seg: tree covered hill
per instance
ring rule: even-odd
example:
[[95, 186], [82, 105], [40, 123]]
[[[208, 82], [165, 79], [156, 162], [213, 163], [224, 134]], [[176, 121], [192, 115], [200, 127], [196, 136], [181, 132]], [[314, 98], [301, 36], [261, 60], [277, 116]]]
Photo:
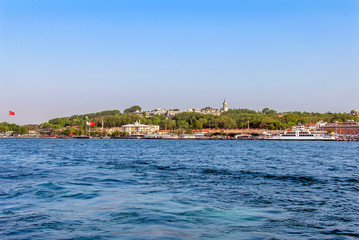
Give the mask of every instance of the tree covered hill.
[[343, 122], [349, 120], [359, 120], [357, 116], [352, 116], [346, 113], [329, 113], [290, 112], [286, 112], [278, 113], [274, 110], [266, 108], [259, 112], [247, 109], [231, 109], [219, 116], [214, 115], [190, 112], [186, 112], [180, 113], [171, 118], [161, 115], [156, 115], [148, 117], [134, 112], [142, 109], [138, 106], [133, 106], [122, 113], [118, 110], [110, 110], [99, 112], [52, 119], [41, 125], [41, 128], [51, 128], [56, 129], [68, 126], [78, 126], [84, 129], [87, 121], [91, 120], [101, 127], [103, 121], [104, 127], [117, 127], [137, 121], [146, 124], [159, 124], [161, 129], [191, 129], [214, 128], [259, 128], [263, 128], [272, 130], [277, 129], [283, 129], [300, 124], [314, 123], [320, 121], [332, 122], [336, 121]]

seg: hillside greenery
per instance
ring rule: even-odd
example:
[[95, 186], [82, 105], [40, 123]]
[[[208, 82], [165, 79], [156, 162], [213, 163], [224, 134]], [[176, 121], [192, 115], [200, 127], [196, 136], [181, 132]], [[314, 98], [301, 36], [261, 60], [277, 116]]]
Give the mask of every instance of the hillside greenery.
[[327, 122], [332, 122], [336, 121], [343, 122], [349, 120], [359, 121], [358, 116], [352, 116], [346, 113], [320, 113], [298, 112], [300, 111], [278, 113], [274, 110], [266, 108], [259, 112], [247, 109], [231, 109], [219, 116], [213, 115], [189, 112], [180, 113], [172, 118], [168, 118], [162, 115], [158, 115], [147, 117], [133, 113], [134, 111], [142, 109], [138, 106], [134, 106], [125, 110], [129, 113], [122, 113], [118, 110], [111, 110], [99, 112], [52, 119], [40, 126], [42, 129], [58, 129], [62, 127], [78, 126], [81, 130], [86, 128], [86, 121], [92, 120], [97, 126], [101, 126], [103, 121], [104, 128], [115, 127], [119, 127], [123, 125], [132, 123], [139, 121], [144, 124], [155, 124], [160, 126], [160, 129], [165, 129], [169, 130], [180, 129], [225, 128], [225, 129], [242, 128], [259, 128], [272, 130], [279, 129], [284, 129], [301, 124], [315, 123], [321, 120]]
[[6, 123], [8, 122], [2, 122], [4, 123], [0, 123], [0, 133], [5, 133], [10, 131], [14, 133], [15, 134], [24, 134], [29, 132], [25, 126], [20, 126], [16, 124]]

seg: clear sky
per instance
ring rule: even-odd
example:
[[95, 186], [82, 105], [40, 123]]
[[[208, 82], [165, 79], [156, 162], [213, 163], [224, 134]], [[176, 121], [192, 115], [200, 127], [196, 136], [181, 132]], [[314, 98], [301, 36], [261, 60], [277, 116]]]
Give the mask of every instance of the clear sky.
[[[282, 111], [294, 110], [324, 112], [347, 112], [359, 106], [359, 0], [0, 0], [0, 122], [9, 121], [20, 124], [45, 122], [51, 118], [112, 109], [122, 110], [133, 105], [141, 105], [146, 111], [158, 108], [202, 108], [208, 106], [219, 108], [226, 96], [230, 108], [246, 108], [258, 110], [267, 107]], [[10, 119], [8, 115], [9, 110], [15, 111], [16, 115]]]

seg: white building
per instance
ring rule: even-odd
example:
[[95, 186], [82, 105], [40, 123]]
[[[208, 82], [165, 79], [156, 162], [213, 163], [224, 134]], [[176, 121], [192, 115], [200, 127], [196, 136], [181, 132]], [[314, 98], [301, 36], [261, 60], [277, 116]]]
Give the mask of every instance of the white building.
[[158, 125], [148, 125], [142, 124], [137, 121], [133, 124], [131, 124], [123, 125], [121, 131], [121, 132], [125, 132], [129, 134], [152, 134], [160, 129]]
[[166, 110], [159, 108], [156, 109], [151, 111], [150, 114], [151, 115], [165, 115], [166, 111]]
[[199, 112], [203, 114], [219, 115], [221, 114], [221, 111], [217, 109], [210, 108], [207, 108], [203, 109]]
[[173, 117], [178, 114], [183, 112], [177, 109], [175, 110], [167, 110], [166, 112], [166, 116], [169, 117]]

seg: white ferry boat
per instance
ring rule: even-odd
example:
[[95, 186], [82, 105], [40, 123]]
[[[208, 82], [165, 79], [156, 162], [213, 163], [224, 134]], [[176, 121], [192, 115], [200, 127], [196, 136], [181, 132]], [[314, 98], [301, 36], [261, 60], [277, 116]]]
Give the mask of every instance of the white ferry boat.
[[144, 138], [147, 139], [176, 139], [179, 137], [176, 135], [164, 135], [158, 134], [154, 133], [156, 134], [148, 134], [144, 135]]
[[162, 135], [162, 139], [178, 139], [178, 136], [176, 135]]
[[297, 140], [316, 141], [331, 141], [335, 140], [335, 136], [331, 135], [320, 134], [316, 134], [307, 129], [299, 128], [300, 129], [286, 130], [283, 134], [279, 134], [274, 136], [270, 136], [265, 139], [274, 140]]

